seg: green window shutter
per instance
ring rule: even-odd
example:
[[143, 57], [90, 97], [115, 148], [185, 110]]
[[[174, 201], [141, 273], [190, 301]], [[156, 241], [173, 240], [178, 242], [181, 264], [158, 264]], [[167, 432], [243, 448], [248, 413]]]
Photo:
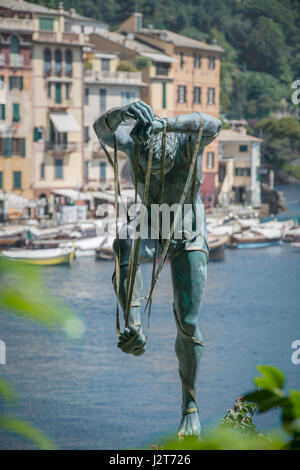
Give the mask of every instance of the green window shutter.
[[20, 189], [21, 187], [21, 172], [19, 171], [14, 171], [13, 174], [13, 188], [16, 189]]
[[22, 157], [26, 157], [26, 142], [25, 138], [21, 138], [21, 153]]
[[162, 106], [165, 110], [166, 106], [166, 84], [164, 81], [162, 84]]
[[12, 138], [3, 138], [3, 156], [8, 157], [12, 156]]
[[2, 190], [3, 186], [3, 173], [4, 172], [0, 171], [0, 187]]
[[0, 118], [1, 120], [5, 120], [5, 104], [1, 104], [1, 111]]
[[15, 77], [11, 76], [9, 78], [9, 89], [12, 90], [14, 85], [14, 78]]
[[17, 103], [13, 103], [13, 121], [15, 122], [19, 122], [20, 120], [19, 104]]
[[40, 140], [42, 136], [40, 130], [39, 132], [39, 128], [35, 127], [34, 128], [34, 141], [36, 142]]
[[23, 90], [23, 76], [19, 77], [19, 89], [22, 90]]
[[39, 18], [39, 22], [40, 30], [44, 30], [53, 31], [54, 27], [54, 19], [52, 18]]
[[60, 83], [56, 83], [55, 86], [55, 93], [56, 91], [55, 97], [55, 101], [57, 104], [61, 103], [61, 85]]

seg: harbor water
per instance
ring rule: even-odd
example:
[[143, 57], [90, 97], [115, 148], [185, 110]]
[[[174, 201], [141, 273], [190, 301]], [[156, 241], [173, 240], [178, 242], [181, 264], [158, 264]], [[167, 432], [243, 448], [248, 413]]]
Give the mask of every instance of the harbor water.
[[[72, 267], [56, 266], [45, 268], [46, 281], [50, 291], [75, 309], [85, 323], [86, 331], [81, 343], [68, 342], [63, 335], [51, 332], [39, 325], [2, 314], [0, 318], [0, 339], [6, 343], [6, 365], [0, 365], [0, 374], [12, 383], [19, 396], [18, 415], [36, 425], [52, 438], [60, 449], [116, 449], [148, 447], [167, 434], [175, 434], [180, 418], [180, 385], [174, 348], [176, 330], [172, 312], [172, 290], [168, 263], [163, 269], [154, 296], [147, 353], [139, 357], [124, 354], [116, 347], [115, 322], [115, 300], [111, 282], [113, 262], [97, 261], [92, 258], [81, 258], [76, 260]], [[287, 388], [300, 388], [300, 365], [294, 365], [291, 360], [293, 341], [300, 338], [300, 255], [287, 244], [262, 249], [242, 250], [227, 250], [225, 262], [209, 263], [207, 287], [200, 317], [200, 326], [205, 342], [199, 385], [199, 397], [200, 415], [203, 427], [219, 421], [237, 397], [252, 389], [257, 364], [268, 364], [282, 368], [286, 376]], [[300, 185], [282, 188], [289, 206], [289, 216], [300, 217]], [[13, 435], [0, 432], [0, 449], [29, 449], [34, 447], [31, 443]], [[279, 421], [278, 412], [269, 412], [256, 417], [255, 422], [261, 430], [277, 427]], [[152, 265], [143, 265], [145, 284], [149, 286]]]

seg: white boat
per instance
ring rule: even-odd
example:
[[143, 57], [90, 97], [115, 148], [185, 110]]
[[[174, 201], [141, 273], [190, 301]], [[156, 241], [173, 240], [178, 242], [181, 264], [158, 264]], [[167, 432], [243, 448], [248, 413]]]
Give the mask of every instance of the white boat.
[[73, 261], [75, 252], [75, 247], [68, 247], [62, 248], [37, 249], [3, 250], [0, 255], [12, 260], [19, 261], [29, 264], [44, 266], [63, 264], [69, 264]]

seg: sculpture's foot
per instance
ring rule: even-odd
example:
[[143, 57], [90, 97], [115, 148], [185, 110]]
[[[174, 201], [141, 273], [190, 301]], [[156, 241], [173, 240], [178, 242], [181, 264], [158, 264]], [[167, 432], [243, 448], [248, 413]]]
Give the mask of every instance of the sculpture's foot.
[[182, 417], [179, 427], [177, 435], [179, 440], [183, 440], [185, 437], [189, 436], [193, 436], [200, 437], [201, 431], [201, 427], [198, 412], [195, 408], [195, 412], [186, 412]]
[[146, 339], [145, 335], [143, 334], [140, 326], [132, 326], [124, 329], [119, 338], [118, 346], [124, 353], [131, 354], [138, 356], [144, 353], [146, 349], [145, 347]]

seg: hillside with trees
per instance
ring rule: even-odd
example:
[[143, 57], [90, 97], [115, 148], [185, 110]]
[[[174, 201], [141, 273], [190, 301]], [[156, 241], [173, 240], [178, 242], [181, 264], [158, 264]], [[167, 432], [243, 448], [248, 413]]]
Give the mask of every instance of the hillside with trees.
[[[64, 0], [64, 9], [75, 8], [78, 13], [101, 20], [109, 24], [110, 28], [114, 29], [134, 11], [141, 11], [144, 16], [144, 26], [152, 25], [156, 28], [166, 28], [209, 43], [216, 41], [226, 50], [222, 56], [221, 77], [221, 100], [220, 113], [225, 118], [249, 120], [249, 130], [257, 135], [260, 129], [260, 136], [265, 131], [266, 119], [272, 120], [288, 116], [292, 127], [297, 129], [296, 135], [300, 134], [300, 126], [296, 118], [297, 107], [291, 102], [292, 82], [300, 77], [300, 0], [190, 0], [186, 1], [178, 0]], [[285, 152], [285, 143], [291, 141], [288, 134], [278, 138], [271, 133], [268, 126], [267, 134], [278, 140], [278, 144], [267, 150], [268, 159], [274, 156], [277, 164], [285, 160], [289, 162], [299, 157], [299, 145], [289, 147], [289, 151]], [[39, 0], [35, 2], [50, 7], [57, 8], [59, 0]], [[280, 128], [287, 129], [286, 122]], [[276, 128], [274, 121], [272, 129]]]

